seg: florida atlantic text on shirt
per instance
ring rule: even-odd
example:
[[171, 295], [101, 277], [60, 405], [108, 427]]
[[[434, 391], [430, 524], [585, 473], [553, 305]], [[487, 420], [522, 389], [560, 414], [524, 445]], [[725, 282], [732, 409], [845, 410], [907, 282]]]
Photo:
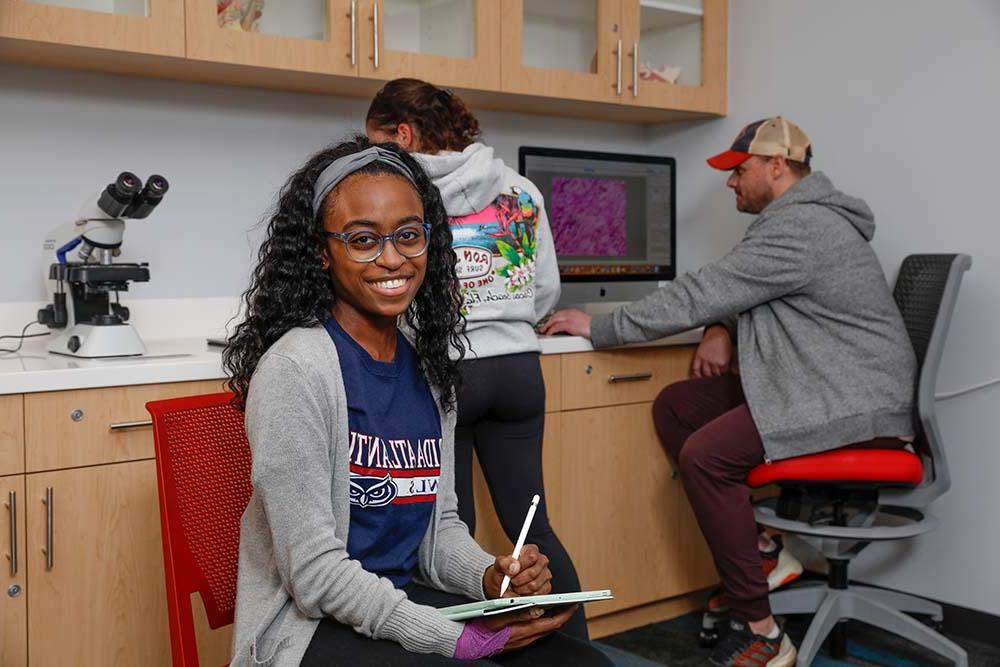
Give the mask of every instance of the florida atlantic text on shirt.
[[386, 439], [373, 435], [359, 433], [352, 431], [350, 435], [350, 504], [360, 507], [376, 507], [423, 502], [435, 502], [440, 472], [441, 439], [437, 438], [399, 439]]

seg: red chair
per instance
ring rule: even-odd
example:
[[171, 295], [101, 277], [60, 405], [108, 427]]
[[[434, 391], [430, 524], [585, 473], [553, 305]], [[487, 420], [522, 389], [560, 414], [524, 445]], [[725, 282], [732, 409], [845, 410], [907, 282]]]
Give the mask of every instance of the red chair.
[[152, 417], [155, 447], [162, 538], [173, 666], [197, 667], [199, 663], [190, 596], [198, 591], [204, 604], [210, 628], [217, 629], [233, 623], [234, 616], [241, 517], [251, 497], [251, 455], [244, 429], [244, 414], [230, 405], [231, 392], [148, 402], [146, 406]]
[[848, 564], [872, 542], [910, 539], [932, 530], [938, 521], [927, 511], [932, 502], [951, 487], [944, 442], [936, 421], [934, 392], [940, 360], [963, 273], [971, 267], [971, 257], [961, 255], [912, 255], [904, 260], [897, 279], [894, 294], [916, 354], [919, 366], [914, 452], [854, 449], [830, 451], [757, 466], [748, 477], [748, 485], [754, 488], [777, 483], [782, 495], [755, 504], [757, 523], [798, 537], [824, 554], [829, 566], [828, 581], [797, 584], [768, 596], [774, 615], [809, 613], [815, 615], [798, 651], [798, 667], [808, 667], [828, 634], [831, 638], [833, 657], [844, 658], [846, 643], [842, 620], [854, 619], [879, 627], [926, 647], [962, 667], [968, 664], [965, 650], [911, 615], [926, 615], [936, 624], [943, 622], [941, 605], [912, 595], [848, 582]]

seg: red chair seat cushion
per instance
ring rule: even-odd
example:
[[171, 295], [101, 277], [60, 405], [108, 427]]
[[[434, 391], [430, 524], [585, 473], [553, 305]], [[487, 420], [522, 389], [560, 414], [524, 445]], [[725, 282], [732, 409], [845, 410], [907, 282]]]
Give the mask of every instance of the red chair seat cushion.
[[878, 485], [919, 485], [923, 480], [923, 467], [920, 457], [906, 450], [862, 449], [842, 449], [786, 459], [756, 466], [748, 475], [747, 484], [754, 488], [781, 482], [862, 483]]

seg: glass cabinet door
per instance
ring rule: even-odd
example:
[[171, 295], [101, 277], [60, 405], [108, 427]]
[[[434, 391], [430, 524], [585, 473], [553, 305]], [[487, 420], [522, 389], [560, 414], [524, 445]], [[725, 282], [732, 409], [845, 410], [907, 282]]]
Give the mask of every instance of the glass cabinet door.
[[0, 37], [40, 42], [155, 55], [183, 56], [185, 48], [184, 23], [184, 0], [1, 0], [0, 5]]
[[356, 74], [359, 56], [358, 33], [361, 23], [360, 0], [186, 0], [187, 58], [314, 74]]
[[500, 5], [498, 0], [366, 0], [362, 22], [360, 72], [362, 76], [389, 80], [400, 77], [412, 77], [426, 80], [437, 85], [487, 89], [498, 89], [500, 80]]
[[501, 67], [503, 91], [546, 96], [572, 100], [617, 101], [621, 98], [623, 43], [620, 0], [502, 0], [503, 59]]
[[664, 107], [721, 114], [725, 112], [727, 7], [726, 0], [624, 0], [623, 21], [628, 39], [626, 44], [627, 62], [627, 101], [641, 106]]

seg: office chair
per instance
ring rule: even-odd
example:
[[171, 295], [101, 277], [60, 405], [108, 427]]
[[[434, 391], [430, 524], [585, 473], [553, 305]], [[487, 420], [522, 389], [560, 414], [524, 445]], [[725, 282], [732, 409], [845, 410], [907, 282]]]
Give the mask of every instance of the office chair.
[[231, 392], [148, 402], [145, 407], [152, 415], [172, 656], [174, 667], [198, 667], [199, 661], [191, 604], [191, 594], [196, 591], [202, 596], [210, 628], [216, 629], [233, 623], [235, 610], [240, 521], [251, 495], [251, 454], [244, 430], [244, 414], [230, 405]]
[[936, 418], [934, 395], [938, 369], [963, 273], [971, 267], [970, 255], [911, 255], [904, 260], [893, 292], [917, 356], [918, 366], [916, 437], [912, 453], [906, 450], [835, 450], [760, 465], [752, 470], [746, 482], [754, 488], [776, 483], [781, 489], [780, 496], [755, 503], [756, 521], [763, 526], [796, 535], [823, 554], [829, 564], [828, 582], [810, 582], [772, 593], [769, 597], [773, 615], [815, 613], [806, 635], [798, 649], [798, 666], [809, 666], [827, 635], [831, 635], [833, 655], [842, 658], [847, 649], [842, 620], [854, 619], [882, 628], [923, 646], [964, 667], [968, 666], [966, 651], [934, 629], [907, 614], [923, 614], [940, 626], [943, 619], [941, 606], [913, 595], [848, 583], [848, 563], [872, 542], [913, 538], [932, 530], [938, 522], [925, 509], [951, 486], [947, 460]]

